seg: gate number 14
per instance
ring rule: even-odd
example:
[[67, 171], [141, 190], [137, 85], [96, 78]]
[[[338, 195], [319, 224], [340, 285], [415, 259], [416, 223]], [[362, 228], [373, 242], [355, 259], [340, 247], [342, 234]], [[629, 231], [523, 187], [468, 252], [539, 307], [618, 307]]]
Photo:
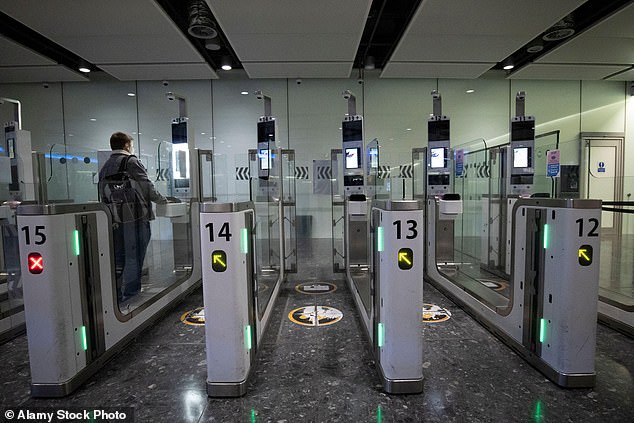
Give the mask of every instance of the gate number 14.
[[[218, 238], [225, 238], [226, 241], [229, 242], [232, 236], [230, 232], [229, 221], [222, 224], [219, 232], [217, 233]], [[209, 234], [209, 241], [213, 243], [215, 239], [214, 234], [214, 223], [209, 223], [204, 226], [208, 228]]]

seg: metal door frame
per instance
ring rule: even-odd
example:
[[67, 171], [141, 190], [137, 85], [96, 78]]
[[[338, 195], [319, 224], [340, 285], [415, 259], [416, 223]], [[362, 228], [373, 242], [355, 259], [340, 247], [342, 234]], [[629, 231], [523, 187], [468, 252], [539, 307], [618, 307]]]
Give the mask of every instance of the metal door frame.
[[[590, 174], [589, 170], [590, 162], [590, 143], [595, 141], [595, 145], [604, 142], [616, 143], [617, 154], [615, 174], [615, 182], [614, 186], [615, 192], [615, 197], [613, 201], [622, 201], [623, 197], [624, 157], [624, 148], [625, 134], [622, 132], [582, 132], [580, 135], [580, 155], [581, 159], [580, 172], [584, 172], [580, 176], [580, 198], [588, 198], [588, 194], [590, 181]], [[620, 234], [622, 226], [622, 215], [614, 212], [612, 228], [601, 228], [602, 232], [608, 235]]]

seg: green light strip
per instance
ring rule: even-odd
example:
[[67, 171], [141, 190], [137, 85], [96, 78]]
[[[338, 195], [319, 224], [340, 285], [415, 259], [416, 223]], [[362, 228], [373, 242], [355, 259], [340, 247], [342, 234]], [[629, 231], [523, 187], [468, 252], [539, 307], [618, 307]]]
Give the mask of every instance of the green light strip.
[[377, 423], [382, 423], [382, 409], [380, 405], [377, 408]]
[[384, 251], [384, 242], [383, 227], [379, 226], [378, 228], [377, 226], [377, 251], [380, 252]]
[[81, 326], [80, 330], [81, 340], [82, 347], [84, 351], [87, 351], [88, 348], [87, 339], [86, 327], [85, 326]]
[[543, 247], [544, 249], [548, 249], [549, 241], [549, 226], [548, 224], [544, 224], [544, 227], [543, 232], [544, 230], [543, 239]]
[[251, 326], [249, 325], [248, 324], [245, 328], [245, 335], [244, 333], [245, 339], [245, 345], [248, 350], [251, 350], [252, 346], [252, 341]]
[[242, 253], [247, 254], [248, 252], [248, 232], [247, 228], [242, 228], [241, 231], [241, 249]]
[[379, 348], [383, 347], [384, 345], [384, 339], [385, 331], [383, 323], [378, 323], [377, 332], [377, 344]]
[[74, 230], [73, 237], [73, 248], [75, 256], [79, 256], [80, 254], [80, 249], [79, 232], [78, 230]]
[[251, 409], [251, 423], [255, 423], [256, 421], [256, 413], [255, 409]]
[[539, 339], [540, 343], [543, 343], [545, 339], [546, 335], [546, 320], [542, 318], [540, 321], [540, 334]]

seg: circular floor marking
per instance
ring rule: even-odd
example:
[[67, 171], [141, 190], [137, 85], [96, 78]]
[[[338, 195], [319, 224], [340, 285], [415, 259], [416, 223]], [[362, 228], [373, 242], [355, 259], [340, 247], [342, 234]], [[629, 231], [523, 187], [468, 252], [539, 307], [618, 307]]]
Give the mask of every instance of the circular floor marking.
[[451, 312], [448, 310], [437, 305], [424, 303], [423, 307], [422, 320], [427, 323], [436, 323], [445, 321], [451, 319]]
[[492, 289], [496, 291], [502, 291], [508, 288], [510, 286], [507, 282], [488, 279], [478, 279], [479, 282], [488, 288]]
[[323, 294], [332, 292], [336, 291], [337, 287], [334, 283], [320, 282], [314, 282], [312, 283], [304, 283], [296, 285], [295, 288], [296, 291], [305, 294]]
[[333, 324], [339, 321], [343, 318], [343, 314], [340, 310], [327, 306], [305, 306], [292, 310], [288, 315], [289, 320], [297, 324], [305, 326], [324, 326]]
[[183, 314], [180, 319], [183, 323], [190, 325], [200, 326], [204, 326], [205, 322], [205, 315], [203, 307], [199, 307]]

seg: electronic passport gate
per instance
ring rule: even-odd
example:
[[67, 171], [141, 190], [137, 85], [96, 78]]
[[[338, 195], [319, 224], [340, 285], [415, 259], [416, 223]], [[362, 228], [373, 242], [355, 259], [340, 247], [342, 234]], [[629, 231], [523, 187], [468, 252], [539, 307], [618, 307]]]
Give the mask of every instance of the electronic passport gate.
[[200, 218], [201, 250], [203, 265], [203, 294], [206, 322], [207, 394], [212, 397], [237, 397], [245, 394], [247, 381], [255, 356], [258, 338], [261, 329], [258, 324], [255, 274], [254, 237], [255, 205], [249, 201], [239, 203], [202, 203]]
[[374, 201], [372, 207], [373, 250], [372, 257], [373, 306], [371, 316], [364, 315], [365, 309], [359, 305], [357, 295], [353, 295], [358, 305], [372, 343], [378, 371], [381, 377], [385, 392], [393, 394], [403, 394], [420, 393], [423, 389], [423, 347], [421, 311], [423, 307], [423, 285], [421, 276], [424, 268], [424, 201], [405, 200], [401, 201]]
[[[521, 198], [514, 202], [510, 215], [511, 245], [511, 271], [509, 283], [512, 289], [509, 303], [497, 306], [487, 303], [468, 287], [451, 281], [452, 277], [441, 273], [437, 265], [434, 248], [427, 250], [426, 275], [436, 287], [465, 309], [551, 380], [562, 387], [593, 387], [596, 379], [595, 365], [596, 323], [599, 276], [601, 201], [597, 200]], [[438, 219], [437, 205], [433, 199], [428, 199], [428, 207], [432, 214], [427, 229], [431, 240], [435, 235], [434, 215]]]

